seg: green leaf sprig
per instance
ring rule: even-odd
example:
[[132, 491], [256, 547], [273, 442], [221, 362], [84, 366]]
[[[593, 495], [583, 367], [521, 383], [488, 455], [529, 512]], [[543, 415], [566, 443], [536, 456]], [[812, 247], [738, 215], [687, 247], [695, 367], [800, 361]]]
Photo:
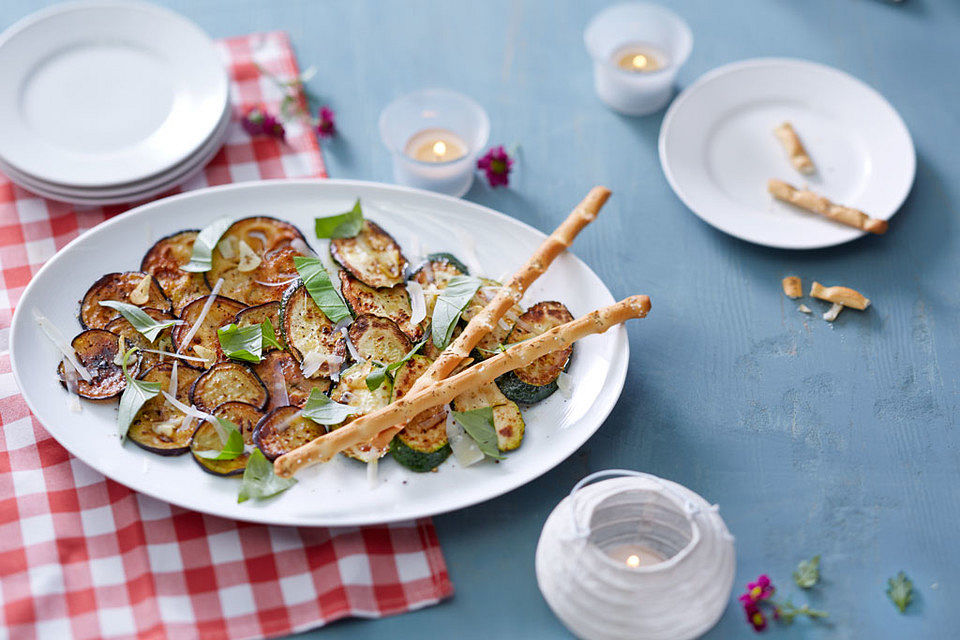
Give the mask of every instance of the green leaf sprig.
[[481, 285], [481, 280], [475, 277], [458, 275], [451, 278], [437, 298], [432, 315], [432, 339], [435, 346], [440, 349], [444, 349], [450, 341], [455, 326], [466, 306], [474, 296]]
[[125, 438], [130, 425], [137, 414], [146, 402], [157, 396], [160, 391], [161, 386], [159, 382], [149, 382], [133, 379], [127, 371], [127, 365], [130, 355], [138, 350], [135, 346], [125, 352], [121, 361], [121, 366], [126, 382], [126, 386], [121, 396], [118, 411], [118, 430], [122, 442]]
[[282, 350], [283, 346], [277, 337], [275, 330], [272, 324], [269, 320], [264, 320], [260, 325], [262, 337], [262, 347], [271, 347]]
[[477, 444], [480, 449], [486, 456], [500, 460], [506, 459], [499, 451], [496, 431], [494, 426], [493, 407], [484, 407], [479, 409], [461, 412], [455, 411], [450, 412], [454, 419]]
[[825, 611], [810, 608], [807, 604], [797, 607], [792, 603], [790, 599], [776, 605], [777, 619], [782, 623], [789, 626], [797, 616], [806, 616], [812, 619], [818, 619], [827, 618], [829, 614]]
[[793, 573], [793, 580], [800, 588], [807, 589], [811, 588], [818, 582], [820, 577], [819, 570], [820, 556], [818, 555], [808, 560], [801, 561]]
[[310, 296], [328, 319], [335, 324], [345, 319], [352, 317], [349, 309], [334, 286], [324, 266], [318, 258], [298, 256], [294, 258], [295, 266]]
[[913, 599], [913, 583], [902, 570], [895, 576], [888, 579], [888, 587], [886, 592], [891, 601], [895, 604], [900, 613], [904, 613], [907, 607]]
[[414, 356], [427, 341], [426, 338], [415, 346], [399, 360], [389, 364], [376, 366], [366, 377], [366, 385], [370, 391], [374, 391], [380, 387], [389, 376], [392, 381], [394, 373]]
[[338, 403], [330, 399], [317, 389], [312, 389], [308, 398], [301, 411], [301, 415], [321, 425], [333, 425], [342, 423], [347, 418], [361, 412], [358, 408]]
[[233, 223], [232, 219], [228, 217], [220, 217], [199, 232], [193, 244], [190, 262], [180, 267], [184, 271], [201, 273], [208, 271], [212, 268], [212, 252], [222, 236]]
[[251, 499], [262, 499], [274, 496], [288, 489], [298, 481], [294, 478], [281, 478], [274, 473], [273, 463], [266, 459], [259, 449], [255, 449], [247, 460], [237, 501], [241, 503]]
[[232, 460], [244, 453], [244, 444], [242, 434], [239, 426], [227, 419], [216, 417], [219, 427], [218, 432], [223, 447], [219, 450], [194, 451], [193, 453], [198, 457], [215, 460]]
[[333, 238], [349, 238], [357, 235], [362, 231], [364, 219], [359, 198], [353, 208], [346, 212], [332, 216], [315, 218], [315, 232], [318, 239]]
[[154, 342], [163, 330], [170, 327], [181, 323], [182, 321], [176, 319], [164, 321], [156, 321], [139, 307], [131, 304], [117, 301], [99, 301], [100, 306], [111, 308], [117, 311], [141, 334], [150, 342]]
[[233, 323], [218, 329], [218, 338], [222, 350], [229, 358], [255, 364], [261, 362], [264, 345], [271, 346], [279, 349], [283, 348], [278, 341], [273, 327], [268, 319], [257, 325], [250, 325], [241, 327]]

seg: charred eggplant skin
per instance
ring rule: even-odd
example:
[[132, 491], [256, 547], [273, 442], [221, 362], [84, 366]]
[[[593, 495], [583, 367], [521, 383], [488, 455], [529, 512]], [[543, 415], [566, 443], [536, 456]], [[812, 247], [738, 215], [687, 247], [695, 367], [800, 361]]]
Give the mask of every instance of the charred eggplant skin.
[[[249, 454], [245, 453], [231, 460], [218, 460], [200, 457], [194, 452], [218, 448], [221, 443], [219, 434], [214, 426], [207, 421], [203, 421], [197, 428], [191, 440], [190, 447], [193, 458], [205, 472], [218, 476], [232, 476], [242, 474], [245, 469]], [[245, 445], [253, 444], [253, 431], [264, 414], [255, 406], [239, 401], [228, 401], [218, 406], [211, 412], [215, 417], [227, 419], [237, 425], [241, 430]]]
[[195, 299], [210, 294], [210, 289], [207, 285], [203, 274], [183, 271], [181, 267], [190, 261], [193, 244], [199, 230], [187, 229], [170, 234], [154, 243], [141, 260], [140, 271], [152, 274], [171, 301], [176, 313]]
[[[71, 343], [80, 363], [91, 375], [93, 379], [89, 383], [77, 375], [77, 393], [80, 397], [90, 400], [106, 400], [118, 397], [126, 387], [126, 381], [122, 369], [115, 361], [120, 349], [119, 344], [120, 336], [104, 329], [88, 329], [75, 337]], [[136, 376], [140, 366], [139, 356], [128, 362], [127, 368], [131, 376]], [[63, 362], [61, 360], [57, 370], [62, 385], [67, 388]]]
[[299, 407], [285, 406], [276, 409], [264, 416], [257, 425], [253, 435], [254, 442], [267, 459], [272, 460], [326, 433], [325, 427], [307, 418], [298, 415], [300, 411]]
[[[127, 433], [128, 439], [147, 451], [164, 456], [175, 456], [187, 453], [194, 430], [192, 421], [184, 421], [185, 415], [168, 403], [162, 395], [157, 395], [146, 402], [134, 419]], [[141, 376], [142, 380], [160, 383], [161, 389], [166, 390], [170, 387], [173, 366], [170, 362], [154, 365]], [[189, 390], [200, 373], [196, 370], [178, 366], [178, 374], [176, 398], [182, 402], [189, 403]], [[169, 432], [158, 431], [157, 427], [166, 424]]]
[[251, 368], [236, 362], [228, 361], [217, 363], [197, 378], [190, 391], [190, 400], [198, 408], [205, 411], [211, 411], [226, 401], [241, 401], [249, 403], [261, 410], [265, 407], [268, 401], [268, 392], [265, 385]]
[[[311, 298], [300, 280], [299, 280], [290, 286], [284, 294], [280, 306], [280, 335], [288, 350], [298, 362], [302, 362], [307, 352], [316, 351], [324, 355], [335, 355], [346, 360], [347, 354], [346, 341], [341, 333], [335, 330], [334, 326]], [[329, 376], [331, 372], [329, 363], [324, 363], [318, 371], [318, 375]]]
[[102, 276], [87, 290], [80, 303], [79, 318], [81, 325], [84, 329], [103, 328], [112, 320], [121, 316], [119, 312], [111, 308], [99, 306], [100, 301], [112, 301], [129, 302], [129, 295], [146, 276], [150, 278], [147, 302], [136, 306], [155, 308], [165, 312], [172, 312], [172, 304], [157, 281], [152, 275], [137, 271], [108, 273]]
[[[345, 270], [357, 279], [371, 287], [380, 288], [402, 284], [407, 261], [395, 239], [372, 220], [365, 220], [363, 228], [358, 236], [351, 238], [337, 238], [330, 242], [330, 256]], [[383, 257], [389, 257], [389, 273], [383, 270]], [[373, 260], [374, 266], [365, 263]]]

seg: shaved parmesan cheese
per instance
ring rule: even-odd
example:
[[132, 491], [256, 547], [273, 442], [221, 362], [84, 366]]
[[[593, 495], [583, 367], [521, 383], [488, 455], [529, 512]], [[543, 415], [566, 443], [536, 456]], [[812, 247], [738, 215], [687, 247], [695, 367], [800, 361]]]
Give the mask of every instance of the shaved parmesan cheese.
[[235, 244], [236, 240], [234, 236], [224, 236], [217, 245], [222, 257], [228, 260], [233, 259], [236, 255], [236, 251]]
[[270, 282], [255, 280], [254, 282], [259, 285], [271, 287], [280, 287], [287, 286], [294, 282], [298, 280], [298, 277], [294, 277], [287, 280], [282, 281], [278, 282]]
[[359, 352], [357, 351], [350, 338], [347, 327], [341, 328], [341, 332], [345, 339], [347, 347], [351, 357], [357, 362], [364, 362], [365, 360]]
[[169, 392], [171, 395], [175, 395], [177, 393], [178, 385], [178, 361], [175, 359], [172, 365], [170, 377]]
[[803, 313], [810, 314], [812, 313], [812, 311], [809, 307], [802, 303], [798, 305], [797, 310]]
[[338, 371], [343, 362], [343, 358], [335, 354], [324, 355], [316, 351], [310, 351], [305, 354], [301, 363], [301, 371], [305, 378], [310, 378], [315, 374], [323, 364], [328, 363], [331, 371], [337, 370]]
[[64, 373], [64, 379], [68, 392], [68, 406], [71, 412], [80, 413], [82, 409], [79, 399], [78, 390], [77, 373], [70, 361], [64, 355], [62, 362]]
[[411, 316], [410, 320], [411, 324], [416, 325], [425, 319], [426, 315], [426, 305], [424, 292], [420, 283], [415, 280], [409, 280], [406, 284], [406, 288], [411, 304]]
[[149, 296], [149, 288], [153, 277], [149, 274], [144, 276], [128, 297], [129, 302], [136, 305], [142, 305], [148, 302]]
[[369, 487], [372, 489], [376, 488], [378, 484], [378, 459], [373, 459], [367, 463], [367, 479]]
[[476, 244], [474, 238], [466, 232], [458, 229], [456, 234], [462, 246], [464, 261], [470, 272], [470, 275], [477, 276], [482, 274], [483, 270], [476, 252]]
[[306, 256], [315, 256], [317, 255], [302, 238], [294, 238], [289, 244], [290, 247], [297, 251]]
[[195, 323], [190, 329], [180, 347], [178, 348], [177, 353], [181, 352], [184, 346], [189, 345], [208, 313], [217, 295], [222, 287], [224, 282], [224, 278], [219, 278], [215, 284], [207, 298]]
[[571, 398], [573, 390], [573, 385], [571, 377], [567, 372], [561, 372], [557, 379], [558, 388], [562, 395], [567, 399]]
[[193, 347], [194, 352], [200, 357], [205, 368], [209, 368], [215, 364], [217, 360], [217, 355], [216, 351], [207, 347], [198, 344]]
[[157, 422], [153, 423], [151, 428], [157, 435], [168, 438], [172, 438], [176, 430], [182, 423], [182, 419], [172, 419], [162, 422]]
[[186, 415], [195, 418], [213, 423], [218, 426], [217, 421], [215, 417], [192, 406], [186, 405], [178, 400], [166, 391], [161, 390], [161, 393], [168, 402], [174, 407]]
[[92, 375], [81, 365], [76, 356], [75, 350], [70, 345], [56, 326], [35, 307], [32, 311], [34, 318], [47, 338], [54, 344], [69, 361], [82, 379], [88, 382], [92, 381]]
[[262, 260], [245, 241], [240, 240], [238, 244], [239, 250], [239, 258], [238, 271], [243, 272], [249, 272], [254, 270], [261, 264]]
[[279, 361], [274, 359], [271, 372], [273, 392], [272, 396], [276, 401], [276, 406], [286, 406], [290, 404], [286, 381]]
[[178, 359], [188, 361], [200, 363], [205, 363], [206, 361], [200, 357], [186, 356], [181, 354], [158, 350], [142, 348], [139, 351], [161, 355], [161, 361], [163, 356], [167, 356]]
[[844, 308], [844, 305], [838, 303], [834, 303], [829, 310], [822, 315], [823, 319], [829, 322], [835, 321], [839, 314]]
[[484, 455], [475, 441], [467, 435], [464, 429], [454, 421], [452, 413], [448, 410], [446, 422], [446, 434], [454, 456], [462, 466], [468, 467], [484, 459]]
[[301, 413], [298, 411], [287, 417], [282, 421], [278, 424], [274, 426], [275, 431], [279, 433], [283, 432], [294, 422], [301, 417]]

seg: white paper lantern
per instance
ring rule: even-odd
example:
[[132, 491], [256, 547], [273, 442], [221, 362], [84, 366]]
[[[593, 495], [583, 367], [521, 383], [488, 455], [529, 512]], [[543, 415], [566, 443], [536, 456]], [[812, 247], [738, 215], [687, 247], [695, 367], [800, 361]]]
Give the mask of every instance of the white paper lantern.
[[727, 606], [734, 579], [735, 559], [733, 540], [716, 508], [686, 487], [651, 475], [623, 469], [598, 472], [583, 479], [549, 516], [543, 528], [536, 553], [536, 572], [539, 588], [550, 607], [572, 633], [589, 640], [683, 640], [698, 637], [714, 626]]

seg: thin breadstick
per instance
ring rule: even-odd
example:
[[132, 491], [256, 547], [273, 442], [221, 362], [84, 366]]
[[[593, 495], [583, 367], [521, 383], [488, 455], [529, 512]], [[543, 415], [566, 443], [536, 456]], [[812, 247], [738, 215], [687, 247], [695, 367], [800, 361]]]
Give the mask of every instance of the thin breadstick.
[[[561, 225], [545, 240], [527, 262], [498, 292], [482, 311], [472, 318], [463, 331], [438, 357], [424, 373], [416, 380], [409, 393], [413, 394], [434, 382], [448, 377], [466, 359], [477, 344], [523, 296], [530, 284], [543, 274], [557, 256], [570, 246], [580, 231], [595, 219], [611, 194], [610, 189], [596, 185], [571, 212]], [[395, 434], [404, 428], [402, 424], [390, 428], [370, 443], [373, 448], [384, 450]]]
[[768, 184], [768, 190], [775, 198], [826, 217], [843, 224], [876, 234], [884, 234], [888, 228], [888, 221], [872, 218], [862, 211], [834, 203], [825, 197], [805, 189], [798, 189], [787, 183], [777, 179], [769, 179]]
[[514, 345], [502, 353], [467, 369], [447, 379], [436, 382], [416, 393], [411, 392], [386, 407], [360, 417], [350, 423], [277, 458], [274, 464], [275, 473], [283, 477], [288, 477], [305, 467], [328, 460], [342, 450], [365, 443], [388, 427], [406, 421], [431, 408], [448, 403], [457, 396], [491, 382], [500, 375], [527, 365], [546, 354], [566, 348], [578, 340], [589, 335], [602, 333], [611, 327], [633, 318], [644, 318], [650, 310], [650, 299], [644, 295], [635, 295], [610, 306], [592, 312], [582, 317], [554, 328], [536, 337]]
[[815, 167], [810, 157], [791, 123], [785, 122], [774, 129], [774, 133], [783, 146], [794, 168], [801, 173], [806, 174], [811, 174], [815, 172]]

